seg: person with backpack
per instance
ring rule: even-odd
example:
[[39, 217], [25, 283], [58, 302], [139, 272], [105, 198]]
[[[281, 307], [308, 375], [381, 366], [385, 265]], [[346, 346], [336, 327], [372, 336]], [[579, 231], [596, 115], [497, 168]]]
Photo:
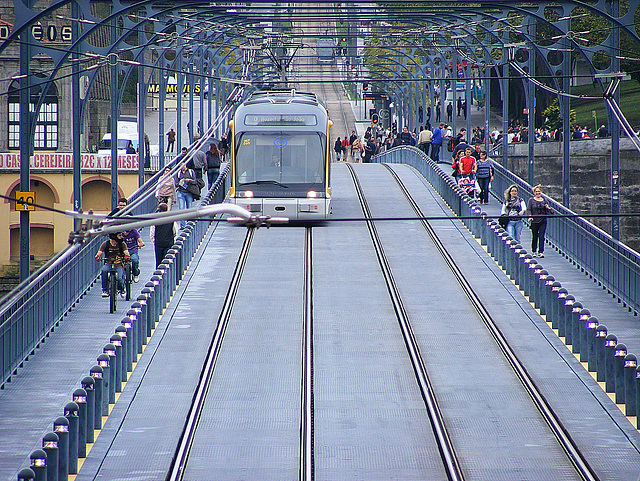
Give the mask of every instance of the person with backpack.
[[342, 142], [340, 137], [338, 137], [334, 145], [334, 149], [336, 156], [336, 162], [340, 162], [343, 148], [342, 146]]
[[210, 143], [210, 149], [206, 153], [206, 164], [207, 170], [208, 186], [209, 190], [210, 190], [218, 177], [220, 172], [221, 158], [220, 152], [215, 144], [216, 143]]
[[501, 214], [508, 216], [509, 221], [506, 226], [506, 231], [516, 242], [520, 243], [520, 235], [524, 225], [522, 216], [525, 214], [527, 207], [523, 199], [518, 196], [518, 187], [516, 184], [512, 184], [504, 193], [504, 201], [501, 210]]

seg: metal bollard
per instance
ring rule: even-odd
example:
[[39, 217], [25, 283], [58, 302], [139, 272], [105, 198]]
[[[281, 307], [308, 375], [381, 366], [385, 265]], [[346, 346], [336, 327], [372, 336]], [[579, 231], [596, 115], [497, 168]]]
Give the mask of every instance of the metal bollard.
[[540, 304], [539, 311], [540, 309], [540, 314], [545, 316], [548, 314], [547, 309], [547, 304], [546, 300], [548, 295], [547, 292], [551, 289], [551, 285], [555, 282], [555, 278], [551, 275], [547, 275], [544, 280], [540, 287], [539, 297], [540, 299]]
[[[142, 305], [139, 300], [132, 303], [131, 308], [127, 313], [127, 315], [132, 322], [135, 335], [135, 347], [134, 352], [140, 355], [143, 351], [143, 347], [146, 343], [146, 326], [144, 326], [141, 318], [142, 310], [143, 310]], [[137, 363], [137, 354], [134, 358]]]
[[78, 457], [82, 458], [86, 458], [87, 430], [87, 426], [88, 422], [87, 417], [87, 394], [85, 390], [80, 387], [73, 392], [73, 402], [75, 402], [78, 407]]
[[580, 362], [588, 362], [588, 351], [587, 330], [588, 320], [591, 315], [590, 310], [583, 308], [580, 312], [580, 320], [579, 327], [580, 331], [579, 335], [580, 343], [580, 357], [579, 355]]
[[599, 324], [599, 320], [595, 317], [591, 316], [586, 322], [586, 330], [587, 364], [587, 370], [590, 372], [597, 372], [596, 342], [598, 341], [597, 336], [597, 328]]
[[42, 449], [37, 449], [32, 452], [30, 456], [30, 466], [35, 476], [35, 481], [46, 481], [47, 477], [47, 454]]
[[571, 335], [572, 331], [570, 323], [571, 317], [571, 310], [575, 301], [575, 297], [569, 293], [565, 298], [563, 306], [561, 308], [561, 312], [559, 317], [558, 334], [559, 336], [564, 338], [565, 345], [570, 345], [572, 342], [572, 337]]
[[58, 444], [58, 452], [59, 456], [58, 461], [58, 481], [67, 481], [69, 472], [69, 423], [66, 417], [59, 417], [54, 421], [53, 430], [59, 439]]
[[95, 439], [95, 435], [94, 431], [95, 427], [95, 412], [96, 408], [95, 389], [95, 382], [92, 376], [86, 376], [81, 382], [81, 387], [85, 390], [87, 397], [86, 407], [87, 409], [86, 418], [87, 420], [86, 443], [94, 443]]
[[142, 292], [146, 290], [149, 294], [147, 303], [149, 311], [149, 323], [150, 327], [149, 334], [150, 336], [152, 330], [155, 329], [158, 316], [157, 314], [158, 310], [158, 296], [155, 290], [155, 284], [150, 281], [146, 283], [144, 288]]
[[527, 253], [526, 249], [522, 248], [516, 250], [516, 256], [517, 254], [515, 269], [515, 282], [517, 286], [518, 284], [520, 290], [524, 290], [526, 283], [526, 275], [528, 268], [528, 263], [531, 262], [532, 256]]
[[547, 278], [547, 288], [545, 292], [545, 311], [546, 321], [551, 324], [554, 313], [554, 305], [557, 301], [558, 292], [561, 287], [561, 283], [555, 280], [549, 284], [549, 278]]
[[128, 379], [128, 372], [132, 372], [132, 358], [130, 350], [128, 335], [127, 329], [122, 323], [126, 322], [128, 323], [130, 322], [128, 318], [124, 318], [121, 322], [120, 326], [117, 326], [115, 330], [115, 334], [119, 337], [121, 345], [122, 353], [122, 379], [125, 383]]
[[609, 333], [605, 339], [605, 392], [610, 393], [615, 392], [615, 349], [617, 345], [617, 336]]
[[65, 405], [64, 412], [64, 416], [68, 419], [69, 435], [68, 466], [69, 474], [78, 474], [78, 433], [79, 429], [78, 406], [75, 402], [70, 402]]
[[59, 447], [58, 449], [59, 438], [57, 434], [53, 432], [48, 432], [43, 438], [43, 443], [42, 441], [43, 449], [47, 455], [47, 481], [58, 481]]
[[[115, 356], [111, 360], [111, 365], [112, 371], [115, 371], [115, 392], [119, 394], [122, 390], [123, 374], [123, 368], [124, 362], [123, 358], [122, 343], [120, 337], [115, 334], [110, 337], [110, 344], [114, 346]], [[124, 377], [126, 378], [126, 373]]]
[[564, 304], [565, 299], [568, 293], [567, 289], [563, 287], [558, 289], [556, 298], [554, 303], [553, 301], [551, 320], [552, 322], [552, 329], [559, 329], [560, 317]]
[[[148, 305], [147, 307], [148, 294], [144, 292], [144, 288], [141, 293], [137, 298], [137, 301], [140, 305], [140, 311], [137, 316], [141, 327], [141, 331], [142, 345], [146, 345], [148, 341], [149, 336], [148, 329]], [[142, 346], [139, 350], [140, 354], [142, 351]]]
[[498, 256], [497, 261], [502, 268], [506, 270], [505, 263], [505, 251], [507, 243], [512, 240], [508, 233], [505, 230], [500, 236], [499, 243], [497, 251]]
[[515, 281], [516, 277], [515, 272], [517, 263], [518, 255], [517, 251], [522, 248], [517, 241], [512, 239], [508, 242], [506, 247], [505, 268], [507, 274], [511, 280]]
[[538, 277], [535, 281], [534, 285], [533, 296], [534, 307], [539, 310], [542, 316], [542, 298], [541, 296], [549, 273], [543, 268], [538, 271]]
[[526, 254], [524, 258], [524, 273], [523, 277], [524, 283], [524, 291], [525, 295], [529, 300], [529, 302], [532, 302], [532, 298], [533, 284], [536, 277], [536, 269], [538, 265], [536, 260], [530, 254]]
[[[104, 379], [104, 371], [103, 367], [99, 365], [95, 365], [90, 370], [90, 374], [94, 381], [96, 405], [95, 409], [94, 426], [95, 429], [102, 429], [102, 417], [105, 407], [104, 409], [105, 403], [108, 407], [108, 386], [105, 386]], [[104, 355], [100, 355], [107, 358], [106, 362], [108, 363], [108, 356]], [[98, 362], [100, 362], [100, 358], [98, 358]]]
[[637, 358], [634, 354], [630, 353], [624, 357], [624, 372], [625, 404], [625, 416], [636, 416], [636, 380], [635, 382], [636, 369], [638, 366]]
[[581, 302], [575, 301], [572, 308], [570, 316], [570, 323], [572, 331], [572, 353], [576, 354], [580, 352], [580, 313], [583, 307]]
[[103, 358], [98, 358], [99, 365], [103, 368], [104, 374], [103, 381], [104, 385], [103, 392], [104, 399], [103, 400], [103, 406], [107, 403], [107, 411], [103, 410], [103, 415], [108, 415], [108, 404], [115, 404], [115, 346], [108, 344], [103, 349], [104, 355], [108, 357], [106, 362]]
[[626, 345], [622, 343], [618, 343], [615, 348], [614, 368], [615, 382], [615, 400], [616, 404], [625, 404], [624, 369], [625, 358], [628, 352]]
[[605, 325], [600, 324], [596, 329], [595, 351], [596, 359], [596, 380], [599, 382], [604, 382], [606, 378], [605, 350], [606, 340], [608, 330]]
[[148, 339], [151, 337], [153, 329], [152, 320], [152, 306], [151, 304], [152, 290], [146, 287], [141, 290], [142, 294], [145, 298], [143, 306], [144, 314], [144, 322], [146, 333], [146, 338]]
[[161, 315], [166, 305], [166, 300], [167, 298], [165, 290], [165, 286], [163, 282], [163, 272], [159, 269], [155, 271], [154, 270], [154, 274], [151, 278], [151, 280], [154, 284], [154, 291], [157, 295], [158, 315]]
[[32, 469], [28, 468], [24, 468], [18, 473], [17, 480], [20, 481], [34, 481], [36, 476]]
[[481, 223], [480, 240], [481, 246], [488, 246], [490, 237], [492, 233], [492, 225], [496, 222], [492, 220], [487, 220], [487, 214], [483, 211], [481, 214], [483, 222]]

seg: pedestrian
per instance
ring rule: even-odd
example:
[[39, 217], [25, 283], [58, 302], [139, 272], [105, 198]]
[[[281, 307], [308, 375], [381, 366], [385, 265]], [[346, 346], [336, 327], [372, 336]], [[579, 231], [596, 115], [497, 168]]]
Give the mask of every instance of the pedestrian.
[[[194, 198], [194, 184], [197, 189], [197, 182], [194, 171], [187, 168], [186, 162], [182, 161], [180, 170], [176, 176], [177, 193], [179, 209], [191, 209]], [[186, 221], [182, 220], [179, 227], [182, 229], [186, 226]]]
[[530, 222], [530, 226], [532, 233], [532, 257], [544, 257], [544, 244], [547, 221], [547, 215], [553, 213], [547, 202], [542, 196], [542, 189], [540, 183], [532, 188], [534, 196], [528, 200], [527, 207]]
[[341, 138], [339, 137], [338, 137], [334, 145], [334, 150], [336, 154], [336, 162], [340, 162], [341, 158], [342, 150], [343, 150]]
[[165, 167], [163, 175], [158, 181], [155, 197], [157, 198], [158, 204], [164, 203], [168, 205], [168, 210], [170, 210], [175, 198], [176, 192], [174, 178], [171, 174], [171, 170], [169, 167]]
[[136, 228], [123, 232], [123, 239], [130, 254], [132, 271], [132, 279], [134, 283], [139, 282], [140, 270], [139, 264], [140, 262], [138, 251], [138, 249], [144, 247], [144, 242]]
[[211, 143], [209, 151], [207, 151], [206, 156], [207, 173], [208, 183], [208, 187], [210, 191], [215, 181], [218, 177], [220, 172], [221, 159], [220, 158], [220, 153], [215, 143]]
[[[175, 222], [165, 224], [153, 225], [150, 228], [150, 237], [151, 241], [154, 245], [155, 253], [156, 267], [160, 264], [168, 252], [174, 244], [175, 237], [176, 233]], [[167, 212], [168, 208], [167, 204], [161, 203], [158, 207], [158, 212]]]
[[447, 122], [452, 122], [453, 112], [453, 107], [452, 102], [449, 102], [446, 107], [447, 118]]
[[197, 148], [187, 163], [187, 168], [192, 169], [194, 172], [197, 180], [199, 180], [199, 185], [202, 189], [204, 187], [203, 174], [207, 167], [207, 161], [205, 152], [198, 149]]
[[476, 162], [476, 179], [480, 191], [479, 196], [481, 204], [489, 204], [489, 184], [493, 181], [494, 171], [492, 161], [485, 150], [481, 150], [480, 153], [479, 158]]
[[438, 163], [440, 159], [439, 158], [439, 153], [442, 143], [443, 133], [442, 128], [443, 130], [445, 124], [442, 122], [433, 130], [433, 135], [431, 139], [431, 158], [434, 162]]
[[418, 148], [427, 155], [429, 154], [429, 151], [433, 134], [429, 128], [426, 126], [419, 132], [418, 143]]
[[408, 127], [404, 126], [402, 131], [399, 137], [402, 145], [414, 145], [414, 141], [412, 136], [409, 132]]
[[174, 150], [174, 146], [176, 139], [176, 133], [172, 127], [169, 132], [166, 133], [168, 142], [166, 152], [170, 152], [169, 151], [173, 152]]
[[459, 96], [457, 99], [456, 108], [457, 106], [457, 115], [458, 117], [462, 114], [461, 113], [463, 106], [462, 98]]
[[218, 144], [218, 149], [220, 153], [221, 162], [222, 161], [224, 161], [227, 151], [228, 153], [229, 146], [226, 133], [224, 133], [221, 138]]
[[501, 210], [501, 214], [507, 215], [509, 218], [506, 228], [507, 232], [516, 242], [520, 243], [520, 235], [524, 225], [522, 217], [525, 213], [527, 208], [525, 202], [518, 195], [518, 185], [512, 184], [504, 193], [504, 201]]
[[475, 179], [475, 175], [477, 168], [476, 161], [472, 154], [472, 150], [469, 146], [464, 150], [464, 154], [460, 157], [459, 162], [460, 175], [464, 177], [468, 177], [471, 179]]
[[127, 154], [136, 154], [136, 151], [133, 145], [132, 141], [129, 141], [125, 152]]

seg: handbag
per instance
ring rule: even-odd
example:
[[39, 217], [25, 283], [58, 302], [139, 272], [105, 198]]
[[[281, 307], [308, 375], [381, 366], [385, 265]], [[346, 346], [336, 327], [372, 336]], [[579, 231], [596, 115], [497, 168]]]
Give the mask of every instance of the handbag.
[[509, 221], [509, 216], [505, 214], [501, 214], [498, 219], [498, 222], [500, 226], [504, 229], [506, 229], [506, 227]]
[[201, 189], [199, 185], [199, 182], [193, 183], [190, 182], [186, 187], [188, 192], [192, 194], [194, 200], [198, 200], [200, 199], [200, 195]]

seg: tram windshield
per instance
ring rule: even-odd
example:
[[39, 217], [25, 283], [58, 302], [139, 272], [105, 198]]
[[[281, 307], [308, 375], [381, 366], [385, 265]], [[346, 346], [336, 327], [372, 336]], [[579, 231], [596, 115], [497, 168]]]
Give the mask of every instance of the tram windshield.
[[239, 186], [250, 184], [261, 185], [269, 184], [279, 186], [285, 190], [293, 185], [303, 184], [307, 187], [322, 185], [325, 180], [325, 136], [316, 132], [295, 132], [291, 133], [257, 132], [245, 132], [240, 134], [236, 140], [235, 170], [236, 180]]

